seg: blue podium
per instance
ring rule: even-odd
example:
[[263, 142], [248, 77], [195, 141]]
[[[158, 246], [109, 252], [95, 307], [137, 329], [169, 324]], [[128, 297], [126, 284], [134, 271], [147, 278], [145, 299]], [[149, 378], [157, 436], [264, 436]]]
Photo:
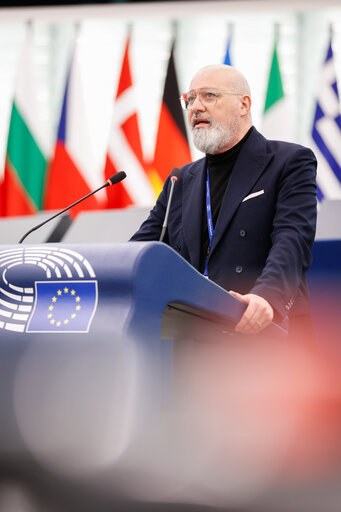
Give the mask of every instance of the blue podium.
[[[111, 472], [119, 471], [124, 465], [124, 454], [137, 453], [144, 445], [145, 435], [158, 425], [163, 413], [174, 407], [174, 387], [181, 386], [182, 373], [177, 365], [182, 356], [181, 347], [188, 346], [196, 351], [197, 343], [218, 340], [228, 343], [239, 342], [239, 337], [234, 332], [234, 326], [244, 311], [245, 305], [212, 282], [206, 279], [169, 247], [159, 242], [141, 243], [132, 242], [120, 244], [55, 244], [3, 246], [0, 251], [0, 410], [2, 420], [0, 426], [0, 471], [9, 472], [19, 485], [38, 490], [44, 497], [44, 489], [58, 481], [62, 496], [71, 488], [76, 475], [86, 473], [100, 488], [104, 467], [114, 495], [109, 497], [110, 507], [120, 490]], [[270, 336], [283, 337], [286, 331], [273, 324], [265, 330]], [[79, 495], [77, 484], [69, 502]], [[88, 487], [82, 483], [81, 499]], [[46, 510], [43, 505], [32, 510]], [[53, 493], [50, 500], [57, 500]]]
[[340, 316], [341, 300], [341, 239], [324, 239], [315, 241], [312, 254], [312, 264], [307, 274], [310, 295], [311, 311], [319, 341], [323, 346], [332, 345], [340, 354], [340, 342], [341, 320]]
[[[1, 285], [0, 294], [0, 337], [25, 337], [25, 341], [47, 334], [52, 338], [66, 334], [72, 337], [104, 335], [122, 335], [135, 338], [154, 346], [160, 344], [160, 338], [172, 338], [181, 336], [181, 330], [200, 320], [209, 322], [228, 334], [233, 334], [233, 328], [245, 309], [243, 304], [214, 283], [206, 279], [174, 251], [160, 242], [132, 243], [117, 244], [76, 245], [72, 244], [4, 246], [0, 252]], [[271, 334], [286, 335], [282, 328], [272, 325], [267, 329]]]

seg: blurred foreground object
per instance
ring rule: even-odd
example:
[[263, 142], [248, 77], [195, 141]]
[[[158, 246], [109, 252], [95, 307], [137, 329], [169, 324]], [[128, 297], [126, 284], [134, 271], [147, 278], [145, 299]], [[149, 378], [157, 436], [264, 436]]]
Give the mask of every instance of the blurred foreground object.
[[[25, 512], [158, 510], [291, 511], [331, 512], [340, 508], [341, 446], [341, 413], [340, 358], [322, 346], [288, 340], [275, 325], [261, 336], [237, 336], [233, 329], [245, 306], [215, 284], [204, 278], [165, 244], [155, 242], [134, 244], [10, 246], [1, 251], [0, 408], [1, 412], [0, 461], [0, 510]], [[40, 295], [46, 287], [58, 286], [53, 294]], [[69, 318], [67, 309], [57, 309], [70, 303], [75, 311]], [[3, 316], [5, 310], [12, 313], [11, 318]], [[18, 288], [7, 293], [9, 285]]]

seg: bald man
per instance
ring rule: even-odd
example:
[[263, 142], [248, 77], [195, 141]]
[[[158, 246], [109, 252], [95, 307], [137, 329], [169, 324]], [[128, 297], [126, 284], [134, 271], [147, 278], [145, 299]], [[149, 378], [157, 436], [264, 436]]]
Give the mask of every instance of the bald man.
[[[188, 91], [181, 96], [181, 104], [186, 111], [195, 146], [205, 154], [204, 158], [181, 167], [179, 179], [174, 191], [165, 241], [204, 275], [247, 304], [245, 312], [235, 328], [237, 332], [257, 334], [273, 320], [289, 328], [289, 333], [307, 330], [311, 323], [305, 274], [310, 265], [316, 224], [316, 159], [311, 150], [296, 144], [265, 139], [252, 124], [250, 88], [244, 76], [232, 66], [214, 65], [201, 68], [193, 78]], [[170, 189], [169, 177], [156, 203], [148, 218], [131, 240], [138, 241], [159, 240]]]

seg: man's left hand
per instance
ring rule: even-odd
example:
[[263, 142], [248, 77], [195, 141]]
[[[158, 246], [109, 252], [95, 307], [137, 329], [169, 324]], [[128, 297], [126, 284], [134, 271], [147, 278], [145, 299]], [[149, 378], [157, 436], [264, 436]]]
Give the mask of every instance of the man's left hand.
[[235, 327], [235, 332], [251, 334], [256, 334], [260, 332], [268, 325], [272, 322], [274, 314], [272, 306], [263, 298], [255, 294], [247, 294], [243, 295], [233, 291], [228, 292], [238, 299], [247, 304], [247, 307], [239, 322]]

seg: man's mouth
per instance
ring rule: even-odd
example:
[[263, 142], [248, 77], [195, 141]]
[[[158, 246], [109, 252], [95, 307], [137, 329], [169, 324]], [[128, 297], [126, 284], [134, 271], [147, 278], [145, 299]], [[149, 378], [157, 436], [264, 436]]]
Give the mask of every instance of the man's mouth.
[[192, 120], [192, 128], [201, 128], [211, 124], [209, 120], [204, 118], [195, 118], [193, 119]]

